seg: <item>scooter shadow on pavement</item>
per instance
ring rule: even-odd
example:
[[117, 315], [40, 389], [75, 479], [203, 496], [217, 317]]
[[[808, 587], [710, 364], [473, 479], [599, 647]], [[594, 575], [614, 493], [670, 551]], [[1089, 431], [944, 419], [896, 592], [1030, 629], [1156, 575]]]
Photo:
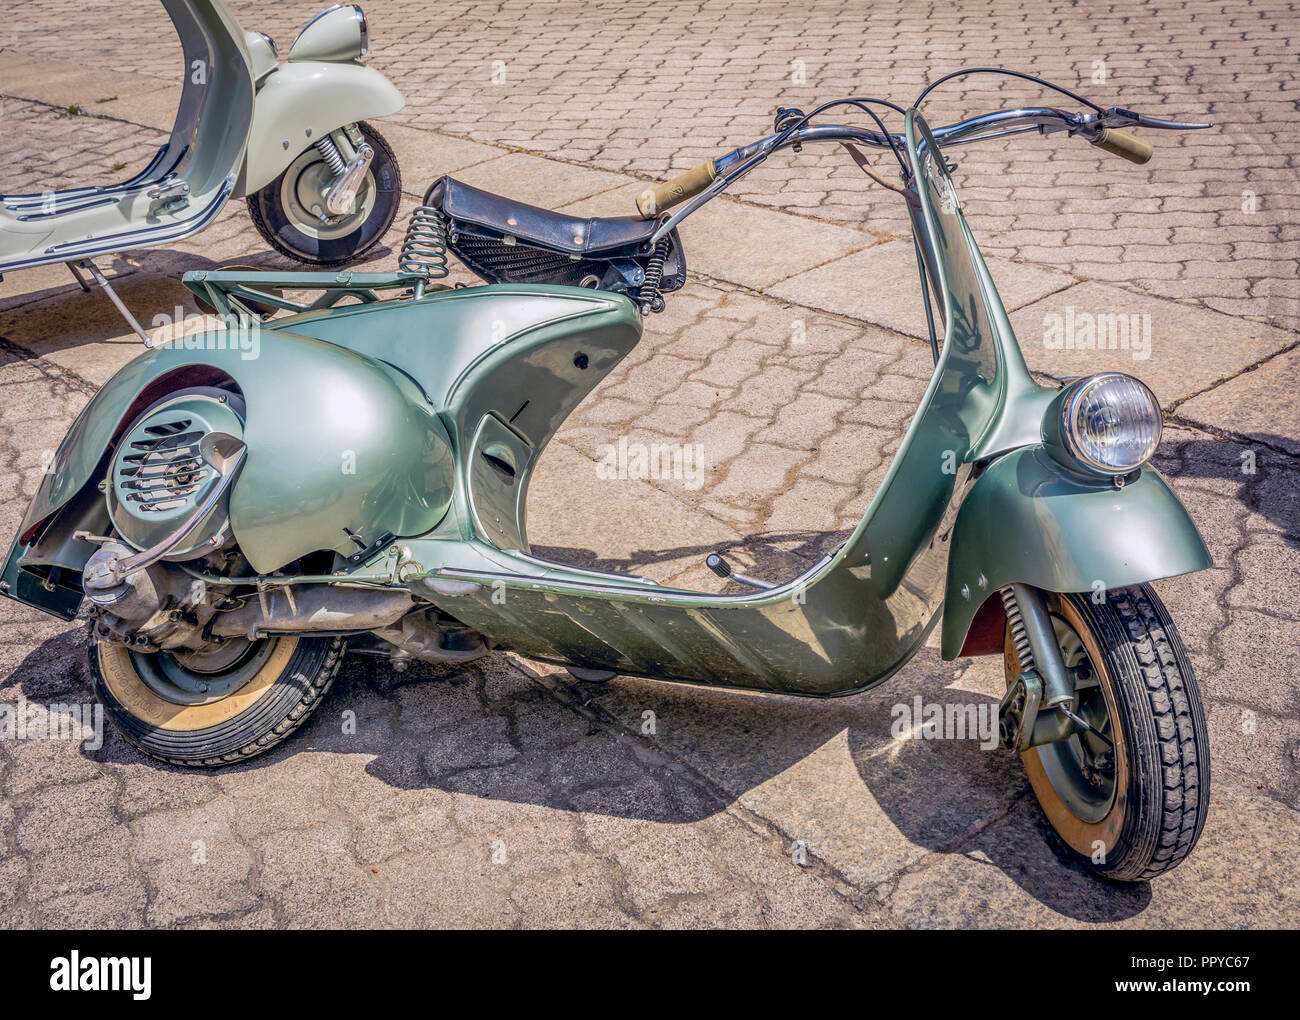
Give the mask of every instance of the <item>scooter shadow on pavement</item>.
[[[399, 790], [437, 789], [474, 798], [665, 824], [688, 824], [718, 814], [742, 799], [862, 884], [887, 888], [928, 851], [958, 855], [999, 870], [1023, 890], [1063, 916], [1090, 922], [1116, 921], [1139, 913], [1150, 899], [1149, 885], [1115, 887], [1067, 861], [1038, 812], [1019, 763], [1002, 751], [981, 748], [979, 739], [917, 739], [895, 736], [901, 706], [960, 703], [995, 714], [996, 698], [975, 690], [966, 675], [970, 662], [1001, 664], [992, 659], [947, 664], [925, 649], [897, 675], [875, 690], [847, 698], [818, 700], [766, 696], [620, 677], [604, 685], [588, 685], [538, 667], [520, 671], [503, 652], [464, 666], [416, 665], [402, 675], [375, 658], [350, 657], [320, 711], [299, 731], [265, 756], [223, 770], [227, 775], [272, 768], [299, 754], [364, 755], [367, 775]], [[43, 643], [1, 684], [36, 702], [92, 700], [83, 631], [73, 628]], [[799, 570], [790, 549], [817, 550], [822, 534], [763, 536], [744, 543], [753, 562]], [[77, 752], [97, 762], [190, 772], [140, 756], [107, 726], [102, 749]], [[606, 569], [636, 570], [644, 561], [602, 561]], [[690, 548], [647, 554], [668, 560], [690, 557]], [[995, 906], [969, 922], [997, 923]], [[580, 550], [547, 550], [576, 560]], [[654, 719], [654, 734], [644, 733], [646, 718]], [[783, 548], [778, 552], [764, 546], [775, 538]]]
[[[1244, 506], [1265, 518], [1281, 529], [1283, 541], [1296, 548], [1300, 548], [1296, 522], [1300, 517], [1300, 459], [1278, 451], [1294, 446], [1296, 438], [1257, 432], [1246, 440], [1222, 439], [1187, 439], [1162, 447], [1154, 465], [1176, 481], [1193, 482], [1197, 479], [1224, 480], [1237, 485], [1236, 496]], [[1194, 500], [1191, 505], [1195, 515], [1196, 505]]]
[[[83, 292], [65, 266], [58, 265], [7, 274], [0, 286], [0, 335], [42, 356], [90, 344], [119, 340], [144, 348], [106, 294], [87, 277], [90, 293]], [[214, 260], [193, 252], [171, 249], [151, 250], [99, 257], [96, 263], [120, 298], [146, 331], [176, 321], [178, 308], [182, 316], [204, 314], [191, 291], [181, 282], [185, 272], [229, 268], [234, 265], [265, 271], [303, 270], [302, 266], [272, 251]], [[370, 261], [387, 257], [392, 251], [381, 243], [362, 261], [342, 268], [352, 270], [364, 269]], [[33, 283], [39, 289], [27, 290]]]

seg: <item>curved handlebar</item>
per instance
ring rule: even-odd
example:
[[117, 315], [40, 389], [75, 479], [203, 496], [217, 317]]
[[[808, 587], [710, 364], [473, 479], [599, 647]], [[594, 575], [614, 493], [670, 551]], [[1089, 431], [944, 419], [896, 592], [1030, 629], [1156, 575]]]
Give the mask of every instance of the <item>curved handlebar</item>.
[[[1048, 106], [997, 111], [931, 130], [934, 140], [940, 145], [962, 144], [1034, 131], [1045, 134], [1061, 131], [1081, 137], [1103, 150], [1140, 164], [1147, 162], [1153, 153], [1153, 145], [1122, 128], [1137, 126], [1163, 130], [1189, 130], [1209, 128], [1213, 124], [1162, 120], [1114, 107], [1099, 113], [1071, 114]], [[806, 126], [794, 131], [781, 131], [705, 163], [665, 183], [649, 187], [636, 198], [641, 217], [650, 219], [689, 199], [688, 207], [673, 215], [655, 235], [657, 240], [688, 214], [748, 172], [774, 152], [812, 142], [852, 142], [880, 148], [898, 148], [906, 145], [906, 136], [838, 125], [834, 126]]]

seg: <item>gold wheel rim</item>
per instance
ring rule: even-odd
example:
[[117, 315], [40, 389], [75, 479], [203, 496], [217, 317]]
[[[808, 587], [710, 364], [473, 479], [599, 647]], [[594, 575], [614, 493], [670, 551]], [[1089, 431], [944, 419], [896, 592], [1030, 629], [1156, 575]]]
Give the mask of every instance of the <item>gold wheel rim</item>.
[[106, 688], [128, 713], [141, 721], [160, 729], [176, 732], [192, 732], [223, 724], [249, 709], [263, 697], [283, 674], [299, 640], [295, 637], [281, 637], [264, 666], [247, 684], [220, 700], [208, 704], [188, 706], [167, 701], [149, 689], [134, 668], [129, 650], [120, 644], [98, 643], [97, 650], [101, 674]]
[[[1108, 663], [1096, 638], [1071, 600], [1060, 595], [1044, 593], [1048, 610], [1066, 621], [1079, 637], [1098, 678], [1111, 720], [1110, 735], [1115, 742], [1115, 799], [1108, 813], [1097, 822], [1087, 822], [1077, 817], [1064, 802], [1054, 787], [1041, 762], [1038, 748], [1031, 748], [1021, 755], [1030, 784], [1043, 811], [1060, 837], [1075, 851], [1087, 857], [1094, 857], [1100, 852], [1108, 856], [1117, 844], [1125, 821], [1129, 772], [1128, 752], [1121, 727]], [[1020, 672], [1019, 661], [1008, 631], [1004, 644], [1004, 669], [1008, 687]]]

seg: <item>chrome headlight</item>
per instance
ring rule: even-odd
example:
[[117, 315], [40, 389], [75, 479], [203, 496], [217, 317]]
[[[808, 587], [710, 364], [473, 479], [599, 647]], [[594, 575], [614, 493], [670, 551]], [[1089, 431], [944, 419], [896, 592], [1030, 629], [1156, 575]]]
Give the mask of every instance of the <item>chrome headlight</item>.
[[365, 15], [358, 5], [336, 5], [319, 13], [302, 29], [290, 49], [288, 60], [348, 61], [364, 56], [368, 47], [368, 30]]
[[1154, 455], [1162, 434], [1162, 414], [1157, 399], [1150, 389], [1136, 378], [1120, 373], [1104, 373], [1077, 381], [1066, 387], [1049, 407], [1043, 429], [1044, 442], [1058, 455], [1065, 454], [1066, 463], [1095, 473], [1114, 476], [1126, 474], [1141, 466]]

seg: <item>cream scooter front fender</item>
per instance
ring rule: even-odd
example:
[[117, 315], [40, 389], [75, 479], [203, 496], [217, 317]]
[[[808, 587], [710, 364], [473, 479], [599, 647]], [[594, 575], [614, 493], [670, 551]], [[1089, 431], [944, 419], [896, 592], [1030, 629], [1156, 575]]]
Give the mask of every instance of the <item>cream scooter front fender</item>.
[[291, 61], [282, 64], [263, 79], [255, 97], [251, 127], [244, 162], [234, 187], [233, 197], [246, 197], [259, 191], [278, 177], [300, 153], [334, 131], [351, 123], [386, 116], [404, 108], [403, 95], [379, 72], [355, 62]]

